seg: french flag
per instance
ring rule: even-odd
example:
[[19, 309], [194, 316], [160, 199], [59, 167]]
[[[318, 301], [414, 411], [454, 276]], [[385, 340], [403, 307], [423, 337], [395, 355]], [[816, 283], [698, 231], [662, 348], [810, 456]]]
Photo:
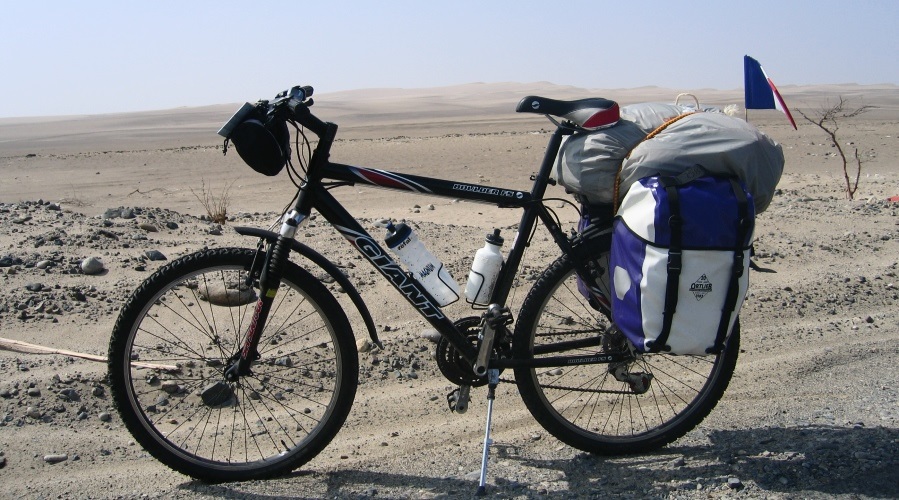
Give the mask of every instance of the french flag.
[[744, 65], [745, 109], [777, 109], [783, 112], [787, 117], [794, 128], [797, 129], [796, 124], [781, 95], [775, 86], [773, 82], [767, 75], [758, 61], [748, 55], [744, 55]]

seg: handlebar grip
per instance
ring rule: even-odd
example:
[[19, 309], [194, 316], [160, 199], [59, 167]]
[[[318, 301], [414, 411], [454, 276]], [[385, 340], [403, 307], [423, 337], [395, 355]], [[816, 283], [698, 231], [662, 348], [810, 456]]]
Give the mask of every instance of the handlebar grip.
[[[287, 105], [293, 117], [299, 124], [308, 129], [320, 137], [325, 134], [327, 128], [327, 124], [312, 114], [307, 104], [306, 103], [294, 100]], [[309, 87], [310, 93], [311, 96], [311, 87]]]
[[312, 96], [314, 91], [313, 87], [309, 86], [293, 86], [289, 91], [285, 91], [278, 96], [286, 96], [291, 99], [294, 99], [300, 101], [305, 101]]

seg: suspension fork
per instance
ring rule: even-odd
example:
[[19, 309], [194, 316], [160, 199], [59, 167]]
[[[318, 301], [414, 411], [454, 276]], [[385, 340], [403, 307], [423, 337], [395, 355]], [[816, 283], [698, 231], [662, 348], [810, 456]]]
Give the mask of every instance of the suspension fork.
[[282, 224], [278, 237], [266, 252], [260, 279], [260, 292], [250, 324], [247, 330], [241, 350], [232, 359], [232, 365], [226, 369], [225, 376], [227, 380], [234, 381], [238, 378], [249, 374], [251, 364], [259, 358], [258, 345], [273, 303], [278, 291], [283, 275], [283, 271], [288, 264], [291, 245], [298, 227], [306, 217], [295, 210], [291, 210], [287, 215]]

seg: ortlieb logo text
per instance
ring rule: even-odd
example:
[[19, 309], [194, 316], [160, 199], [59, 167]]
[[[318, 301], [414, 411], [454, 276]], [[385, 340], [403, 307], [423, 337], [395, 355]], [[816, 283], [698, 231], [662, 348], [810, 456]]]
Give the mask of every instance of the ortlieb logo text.
[[701, 300], [706, 295], [712, 292], [712, 283], [708, 280], [706, 275], [704, 273], [701, 277], [690, 285], [690, 291], [693, 293], [697, 300]]

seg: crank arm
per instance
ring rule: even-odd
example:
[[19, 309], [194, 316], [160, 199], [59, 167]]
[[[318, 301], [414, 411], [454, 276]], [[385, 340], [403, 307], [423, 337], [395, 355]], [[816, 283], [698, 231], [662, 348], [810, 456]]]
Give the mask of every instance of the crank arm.
[[483, 377], [487, 375], [487, 366], [492, 353], [497, 329], [501, 328], [508, 324], [512, 321], [511, 315], [508, 308], [503, 308], [496, 304], [491, 304], [484, 316], [484, 320], [482, 330], [479, 339], [479, 350], [473, 366], [473, 371], [476, 376]]

